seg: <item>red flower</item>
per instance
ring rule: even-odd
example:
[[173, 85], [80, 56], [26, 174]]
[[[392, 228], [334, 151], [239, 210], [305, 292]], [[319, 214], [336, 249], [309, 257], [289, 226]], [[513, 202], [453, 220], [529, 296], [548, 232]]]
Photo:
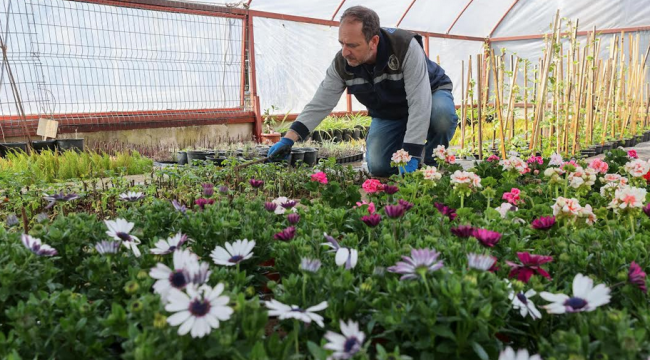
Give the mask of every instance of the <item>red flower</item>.
[[487, 247], [493, 247], [499, 242], [502, 235], [498, 232], [485, 229], [473, 229], [472, 236], [476, 238], [481, 244]]
[[512, 268], [510, 272], [509, 277], [511, 278], [516, 276], [518, 280], [527, 283], [535, 272], [543, 276], [549, 280], [551, 280], [551, 276], [543, 269], [540, 266], [553, 260], [552, 256], [534, 255], [530, 254], [527, 252], [518, 252], [517, 255], [523, 265], [521, 265], [508, 261], [505, 262]]
[[380, 223], [381, 219], [381, 215], [376, 213], [370, 215], [362, 216], [361, 220], [368, 226], [370, 227], [374, 227], [378, 225]]
[[647, 181], [645, 182], [650, 183], [650, 171], [643, 176], [643, 178]]
[[327, 184], [328, 182], [327, 175], [323, 172], [318, 172], [316, 173], [311, 175], [311, 179], [312, 181], [316, 181], [322, 184]]
[[373, 193], [382, 191], [384, 186], [379, 180], [373, 179], [367, 179], [362, 185], [363, 190], [367, 192], [368, 193]]
[[630, 266], [628, 274], [628, 279], [630, 283], [635, 285], [639, 287], [644, 293], [647, 293], [647, 289], [645, 279], [647, 274], [642, 270], [640, 266], [633, 261]]

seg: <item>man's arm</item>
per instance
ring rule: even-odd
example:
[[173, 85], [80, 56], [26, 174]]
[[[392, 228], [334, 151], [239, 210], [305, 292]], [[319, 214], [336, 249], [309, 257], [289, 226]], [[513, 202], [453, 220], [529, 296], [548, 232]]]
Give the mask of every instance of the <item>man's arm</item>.
[[305, 107], [291, 126], [285, 137], [295, 141], [306, 138], [323, 120], [326, 117], [330, 114], [332, 110], [337, 104], [345, 88], [345, 84], [342, 78], [338, 74], [335, 68], [334, 60], [331, 65], [327, 70], [325, 79], [322, 81], [313, 98]]
[[432, 96], [426, 61], [426, 56], [422, 48], [415, 39], [412, 39], [404, 60], [403, 69], [405, 88], [408, 104], [408, 120], [403, 147], [410, 155], [414, 156], [421, 157], [428, 131], [430, 123], [432, 100]]

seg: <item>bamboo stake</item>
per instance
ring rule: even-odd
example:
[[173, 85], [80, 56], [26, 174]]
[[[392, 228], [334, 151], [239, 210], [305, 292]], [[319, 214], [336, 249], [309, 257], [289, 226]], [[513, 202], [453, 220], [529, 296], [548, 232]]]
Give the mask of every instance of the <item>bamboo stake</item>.
[[585, 74], [587, 54], [586, 53], [587, 48], [584, 48], [581, 53], [581, 69], [579, 73], [579, 88], [577, 94], [577, 101], [575, 109], [575, 115], [573, 123], [573, 138], [571, 156], [575, 155], [575, 153], [579, 144], [578, 133], [580, 122], [580, 114], [581, 106], [583, 101], [583, 97], [585, 84]]
[[[495, 80], [495, 89], [498, 89], [495, 92], [495, 106], [497, 114], [500, 127], [500, 133], [501, 147], [500, 145], [502, 157], [504, 160], [506, 157], [505, 142], [504, 125], [501, 110], [501, 101], [498, 83], [499, 80], [496, 66], [493, 67], [493, 72]], [[494, 58], [494, 52], [491, 57], [493, 62], [497, 62]]]
[[482, 81], [483, 75], [482, 73], [483, 59], [481, 54], [477, 54], [477, 86], [478, 92], [477, 96], [478, 134], [478, 148], [479, 160], [483, 160], [482, 137], [482, 124], [483, 120], [482, 113], [483, 115], [482, 108]]
[[510, 85], [510, 91], [508, 105], [506, 111], [506, 119], [510, 124], [510, 140], [514, 139], [515, 135], [514, 107], [515, 103], [515, 87], [517, 79], [518, 65], [518, 61], [516, 61], [511, 56], [511, 67], [512, 65], [512, 61], [515, 61], [514, 65], [514, 70], [512, 70], [513, 76], [512, 74]]
[[528, 63], [529, 62], [525, 61], [524, 66], [524, 89], [523, 93], [524, 111], [524, 122], [525, 140], [528, 141], [528, 87], [528, 82], [527, 73]]
[[471, 82], [473, 69], [472, 68], [472, 57], [470, 54], [468, 61], [468, 67], [467, 90], [470, 97], [470, 121], [471, 131], [472, 137], [471, 135], [472, 153], [474, 154], [476, 150], [475, 144], [474, 121], [474, 94], [473, 87]]
[[465, 74], [465, 70], [464, 59], [461, 63], [461, 149], [464, 149], [465, 145], [465, 129], [466, 115], [465, 113], [466, 109], [465, 82], [464, 84]]

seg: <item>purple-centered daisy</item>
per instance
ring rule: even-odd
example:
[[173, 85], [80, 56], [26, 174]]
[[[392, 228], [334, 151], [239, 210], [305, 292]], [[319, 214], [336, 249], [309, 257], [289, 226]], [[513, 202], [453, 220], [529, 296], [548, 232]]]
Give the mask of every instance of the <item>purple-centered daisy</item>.
[[63, 194], [65, 193], [61, 192], [59, 193], [55, 193], [52, 195], [44, 194], [44, 195], [43, 199], [49, 201], [50, 203], [44, 209], [48, 209], [52, 207], [57, 202], [66, 202], [80, 198], [78, 197], [80, 196], [75, 193]]
[[396, 186], [390, 185], [384, 185], [383, 188], [384, 192], [389, 195], [392, 195], [398, 192], [399, 190], [400, 189]]
[[322, 264], [320, 260], [316, 259], [302, 258], [301, 260], [300, 269], [304, 271], [309, 272], [316, 273], [320, 268]]
[[517, 255], [523, 265], [521, 265], [508, 261], [505, 262], [512, 268], [510, 272], [509, 277], [511, 278], [516, 276], [518, 280], [527, 283], [535, 272], [543, 276], [549, 280], [551, 280], [550, 274], [540, 267], [541, 265], [552, 261], [554, 259], [550, 256], [536, 255], [530, 254], [527, 252], [518, 252]]
[[300, 219], [300, 215], [296, 213], [291, 213], [287, 215], [287, 219], [290, 224], [294, 225], [298, 223]]
[[120, 241], [109, 241], [105, 240], [95, 244], [95, 248], [99, 254], [105, 255], [108, 254], [114, 254], [118, 253], [121, 243]]
[[457, 214], [456, 215], [456, 210], [441, 203], [435, 202], [434, 205], [439, 212], [443, 215], [449, 218], [450, 221], [452, 221], [456, 218]]
[[187, 207], [181, 204], [176, 200], [172, 200], [172, 205], [174, 206], [175, 210], [185, 214], [187, 210]]
[[254, 188], [259, 188], [264, 185], [264, 181], [252, 178], [249, 180], [249, 184]]
[[276, 209], [278, 205], [272, 202], [265, 202], [264, 206], [265, 210], [266, 210], [270, 212], [275, 212]]
[[144, 198], [145, 197], [143, 193], [142, 192], [138, 192], [128, 191], [130, 192], [126, 192], [119, 195], [120, 200], [130, 202], [134, 202]]
[[647, 289], [645, 280], [646, 274], [641, 268], [638, 264], [633, 261], [632, 262], [629, 269], [628, 276], [628, 280], [630, 283], [635, 285], [645, 293], [647, 293]]
[[402, 199], [399, 199], [398, 201], [399, 205], [401, 205], [405, 210], [406, 211], [410, 210], [414, 205], [414, 204]]
[[41, 256], [54, 256], [58, 254], [57, 250], [46, 244], [42, 243], [40, 239], [31, 236], [26, 234], [22, 234], [22, 242], [24, 246], [36, 255]]
[[434, 249], [411, 249], [411, 257], [402, 256], [403, 261], [401, 261], [390, 267], [387, 270], [394, 273], [402, 274], [401, 280], [412, 279], [416, 279], [419, 277], [424, 277], [425, 274], [435, 271], [443, 267], [443, 260], [437, 261], [440, 254]]

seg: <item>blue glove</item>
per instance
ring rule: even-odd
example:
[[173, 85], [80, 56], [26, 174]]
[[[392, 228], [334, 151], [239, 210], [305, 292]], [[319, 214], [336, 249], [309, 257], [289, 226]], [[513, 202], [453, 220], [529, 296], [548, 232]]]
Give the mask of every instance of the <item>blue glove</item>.
[[292, 146], [294, 145], [294, 141], [290, 139], [283, 137], [280, 141], [275, 144], [270, 148], [268, 152], [267, 157], [269, 157], [271, 161], [277, 161], [288, 160], [289, 154], [290, 156]]
[[403, 167], [399, 170], [402, 170], [403, 173], [411, 173], [417, 170], [418, 169], [419, 161], [420, 161], [419, 158], [415, 157], [412, 157], [410, 161]]

